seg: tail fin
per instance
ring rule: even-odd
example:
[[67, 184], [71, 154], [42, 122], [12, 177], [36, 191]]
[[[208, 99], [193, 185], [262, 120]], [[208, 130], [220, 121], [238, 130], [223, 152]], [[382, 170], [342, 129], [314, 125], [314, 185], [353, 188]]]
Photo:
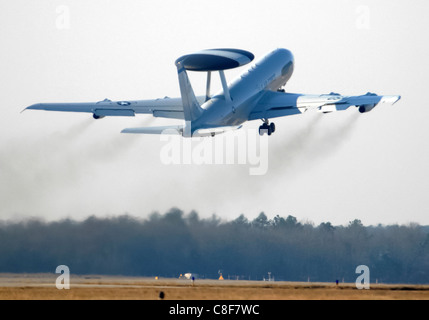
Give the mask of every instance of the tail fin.
[[184, 112], [184, 117], [186, 121], [193, 121], [200, 117], [204, 110], [201, 107], [197, 100], [193, 90], [186, 71], [179, 61], [179, 63], [177, 63], [178, 75], [179, 82]]

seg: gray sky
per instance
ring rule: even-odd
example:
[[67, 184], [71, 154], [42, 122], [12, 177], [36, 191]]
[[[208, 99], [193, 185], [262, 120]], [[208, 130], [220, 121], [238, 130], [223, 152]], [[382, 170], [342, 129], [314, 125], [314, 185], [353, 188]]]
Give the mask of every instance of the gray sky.
[[[401, 0], [351, 1], [265, 1], [144, 1], [68, 0], [10, 1], [0, 0], [0, 36], [2, 47], [0, 54], [0, 94], [2, 98], [0, 124], [0, 219], [20, 218], [34, 216], [55, 220], [67, 217], [82, 219], [92, 214], [100, 216], [128, 213], [143, 218], [155, 210], [163, 213], [174, 205], [187, 212], [195, 208], [203, 218], [214, 213], [225, 219], [233, 219], [243, 213], [251, 219], [263, 211], [270, 217], [293, 215], [302, 221], [343, 223], [360, 218], [365, 225], [416, 222], [429, 225], [429, 170], [428, 127], [429, 109], [424, 99], [427, 86], [429, 46], [427, 40], [429, 2], [421, 0], [410, 2]], [[163, 165], [159, 158], [163, 144], [157, 136], [120, 135], [122, 128], [146, 125], [160, 125], [173, 122], [141, 116], [134, 118], [108, 118], [95, 122], [89, 115], [30, 111], [19, 113], [25, 107], [37, 102], [53, 102], [146, 99], [180, 95], [174, 61], [181, 55], [204, 48], [232, 47], [252, 51], [257, 58], [278, 47], [289, 48], [295, 55], [295, 71], [286, 88], [288, 92], [311, 93], [338, 92], [349, 96], [371, 92], [402, 95], [402, 100], [394, 106], [381, 106], [362, 116], [354, 109], [327, 115], [309, 114], [276, 119], [277, 132], [269, 140], [269, 169], [265, 176], [250, 176], [246, 165]], [[193, 77], [195, 91], [203, 93], [205, 82]], [[244, 127], [256, 129], [261, 123], [255, 120]], [[243, 70], [227, 71], [228, 80]]]

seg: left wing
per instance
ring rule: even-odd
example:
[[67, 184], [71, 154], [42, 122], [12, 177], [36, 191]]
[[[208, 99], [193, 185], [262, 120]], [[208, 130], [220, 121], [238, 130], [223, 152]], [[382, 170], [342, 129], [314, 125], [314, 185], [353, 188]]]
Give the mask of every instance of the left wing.
[[303, 113], [309, 110], [314, 110], [326, 113], [336, 111], [345, 110], [352, 106], [358, 107], [361, 113], [369, 112], [376, 106], [381, 103], [395, 104], [401, 97], [399, 96], [381, 96], [371, 93], [360, 96], [343, 96], [336, 93], [317, 95], [310, 95], [289, 93], [268, 91], [256, 105], [249, 115], [249, 120], [264, 119], [286, 116]]
[[[72, 112], [81, 112], [92, 113], [95, 119], [106, 117], [104, 116], [135, 116], [135, 114], [151, 114], [155, 117], [160, 117], [178, 119], [184, 119], [183, 107], [181, 98], [170, 98], [166, 97], [162, 99], [146, 100], [124, 101], [112, 101], [107, 99], [98, 102], [80, 103], [41, 103], [32, 105], [24, 109], [37, 110]], [[196, 97], [199, 102], [204, 101], [205, 97]]]

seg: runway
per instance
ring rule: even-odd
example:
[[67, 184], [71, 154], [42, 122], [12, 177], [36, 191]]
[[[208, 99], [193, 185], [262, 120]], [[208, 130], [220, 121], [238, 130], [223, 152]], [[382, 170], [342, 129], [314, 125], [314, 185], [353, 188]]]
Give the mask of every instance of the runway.
[[7, 300], [146, 300], [160, 300], [160, 295], [166, 300], [429, 300], [429, 285], [408, 285], [372, 284], [369, 290], [357, 290], [355, 284], [341, 283], [337, 285], [333, 283], [248, 281], [238, 280], [194, 280], [196, 281], [170, 278], [162, 278], [157, 280], [153, 278], [87, 275], [83, 276], [71, 275], [70, 280], [70, 289], [57, 289], [56, 284], [57, 274], [0, 274], [0, 300]]

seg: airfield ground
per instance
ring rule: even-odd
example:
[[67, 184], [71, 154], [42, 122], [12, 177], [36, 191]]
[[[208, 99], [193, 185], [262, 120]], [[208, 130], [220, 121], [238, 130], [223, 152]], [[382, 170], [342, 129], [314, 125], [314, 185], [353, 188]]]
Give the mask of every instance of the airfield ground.
[[70, 290], [58, 290], [55, 285], [58, 274], [0, 274], [0, 300], [76, 300], [130, 299], [147, 300], [159, 300], [160, 292], [164, 292], [164, 300], [305, 300], [424, 300], [429, 300], [429, 285], [401, 285], [371, 284], [370, 290], [357, 290], [355, 284], [318, 283], [304, 282], [276, 282], [220, 280], [197, 280], [192, 284], [191, 280], [173, 279], [160, 279], [133, 277], [103, 276], [70, 276]]

